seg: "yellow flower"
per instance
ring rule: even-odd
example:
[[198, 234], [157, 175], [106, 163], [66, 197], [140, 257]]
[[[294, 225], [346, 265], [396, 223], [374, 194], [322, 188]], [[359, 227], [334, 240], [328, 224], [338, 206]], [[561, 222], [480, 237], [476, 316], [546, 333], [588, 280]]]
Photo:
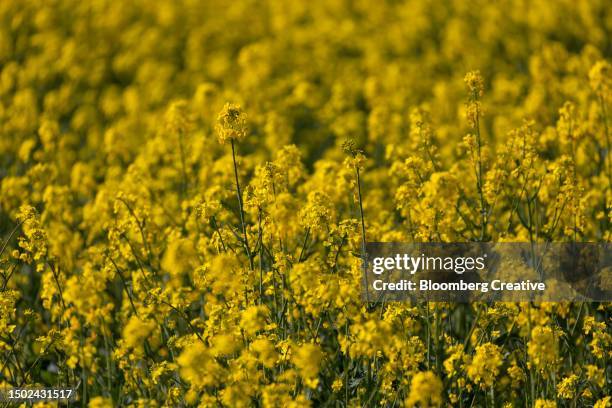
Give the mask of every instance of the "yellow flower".
[[487, 343], [476, 347], [476, 353], [467, 367], [467, 373], [468, 377], [483, 389], [489, 388], [493, 385], [502, 365], [501, 351], [499, 347], [491, 343]]
[[262, 330], [266, 327], [267, 321], [267, 317], [270, 311], [264, 306], [250, 306], [242, 312], [240, 326], [247, 334], [251, 335], [255, 335], [258, 331]]
[[301, 223], [307, 228], [309, 228], [314, 231], [319, 231], [325, 229], [326, 225], [328, 225], [331, 220], [331, 211], [329, 207], [330, 199], [323, 191], [313, 191], [309, 193], [307, 203], [300, 211], [300, 215]]
[[155, 364], [151, 369], [151, 378], [154, 384], [158, 384], [163, 376], [167, 374], [172, 372], [177, 369], [177, 365], [166, 361], [163, 361], [158, 364]]
[[599, 387], [603, 387], [605, 383], [605, 374], [603, 368], [599, 368], [594, 365], [586, 365], [586, 374], [589, 381], [594, 385]]
[[479, 70], [474, 70], [476, 71], [471, 71], [466, 74], [464, 78], [464, 81], [467, 87], [471, 94], [477, 97], [483, 96], [482, 95], [484, 87], [484, 82]]
[[595, 63], [589, 72], [589, 79], [591, 87], [595, 92], [600, 92], [604, 97], [606, 94], [609, 96], [610, 89], [612, 89], [612, 69], [609, 62], [604, 60], [602, 60]]
[[112, 401], [110, 398], [100, 397], [102, 396], [98, 396], [90, 399], [88, 405], [89, 408], [111, 408], [114, 406]]
[[442, 396], [443, 386], [442, 382], [432, 371], [427, 371], [425, 372], [419, 372], [411, 379], [410, 391], [405, 403], [406, 407], [438, 407], [442, 405], [443, 400]]
[[536, 326], [531, 333], [531, 338], [528, 343], [528, 353], [530, 360], [538, 370], [545, 371], [556, 363], [557, 359], [557, 342], [554, 336], [553, 330], [549, 327]]
[[335, 392], [339, 392], [344, 387], [344, 383], [342, 379], [340, 378], [336, 378], [338, 379], [335, 379], [331, 386], [333, 391]]
[[278, 359], [278, 354], [275, 348], [273, 343], [269, 340], [264, 338], [254, 340], [250, 346], [256, 355], [258, 359], [265, 367], [270, 368], [274, 367]]
[[241, 342], [239, 337], [234, 334], [229, 333], [227, 334], [217, 334], [210, 339], [211, 347], [211, 353], [215, 356], [228, 356], [233, 354], [240, 350], [241, 346]]
[[225, 144], [229, 141], [239, 141], [245, 138], [247, 134], [246, 113], [243, 112], [240, 106], [230, 103], [226, 103], [217, 118], [216, 130], [218, 139], [221, 144]]
[[568, 377], [564, 378], [561, 382], [557, 384], [557, 393], [560, 398], [569, 399], [574, 398], [576, 391], [575, 387], [578, 380], [578, 376], [573, 374]]
[[542, 399], [538, 399], [535, 401], [534, 408], [557, 408], [557, 405], [555, 401], [548, 400]]
[[172, 102], [165, 113], [165, 123], [166, 129], [169, 133], [183, 135], [189, 131], [191, 127], [191, 122], [188, 107], [187, 100], [177, 100], [179, 101]]
[[517, 365], [516, 366], [516, 362], [512, 362], [514, 363], [509, 367], [508, 371], [508, 375], [509, 375], [512, 381], [512, 387], [516, 389], [520, 388], [521, 384], [525, 381], [525, 375], [522, 369]]
[[323, 353], [318, 345], [311, 343], [305, 343], [293, 350], [292, 355], [292, 361], [298, 370], [299, 373], [304, 380], [307, 386], [311, 388], [316, 388], [318, 381], [318, 376], [321, 362], [324, 356]]
[[454, 377], [458, 375], [462, 369], [464, 358], [465, 360], [465, 354], [463, 349], [463, 345], [455, 345], [447, 348], [448, 357], [443, 364], [445, 370], [449, 377]]
[[183, 351], [177, 359], [180, 371], [181, 377], [187, 381], [196, 389], [200, 389], [217, 384], [222, 378], [224, 374], [223, 368], [219, 365], [206, 347], [199, 341], [185, 347]]
[[123, 339], [127, 347], [134, 349], [138, 351], [142, 352], [143, 348], [143, 343], [149, 336], [156, 326], [155, 322], [144, 320], [136, 316], [132, 316], [126, 324], [123, 330]]
[[608, 396], [599, 400], [594, 404], [593, 408], [608, 408], [612, 407], [612, 397]]
[[[23, 205], [20, 207], [18, 217], [22, 224], [22, 228], [24, 233], [24, 237], [20, 237], [19, 242], [19, 246], [27, 252], [22, 254], [20, 258], [24, 261], [28, 262], [30, 258], [34, 261], [38, 262], [42, 261], [47, 255], [48, 251], [48, 240], [46, 231], [42, 227], [39, 215], [36, 209], [29, 205]], [[39, 263], [37, 267], [38, 272], [42, 270], [42, 265]]]

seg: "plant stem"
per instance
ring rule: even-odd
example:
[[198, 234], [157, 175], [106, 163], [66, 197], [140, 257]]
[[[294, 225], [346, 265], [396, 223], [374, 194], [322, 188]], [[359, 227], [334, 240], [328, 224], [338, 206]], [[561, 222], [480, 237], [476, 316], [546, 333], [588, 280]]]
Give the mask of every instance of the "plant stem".
[[485, 200], [483, 190], [482, 163], [481, 148], [482, 146], [479, 119], [480, 113], [478, 110], [476, 118], [475, 128], [477, 139], [478, 170], [477, 185], [480, 201], [481, 225], [480, 242], [485, 240], [487, 222], [486, 217]]
[[238, 202], [239, 204], [239, 209], [241, 225], [243, 236], [245, 251], [247, 256], [249, 260], [249, 265], [251, 272], [254, 268], [253, 259], [251, 255], [246, 228], [243, 205], [242, 195], [239, 181], [238, 172], [238, 168], [236, 159], [235, 148], [234, 140], [232, 138], [231, 142], [232, 154], [234, 171]]
[[366, 244], [366, 234], [364, 217], [361, 188], [360, 172], [358, 167], [356, 167], [356, 171], [358, 194], [359, 208], [360, 212], [361, 224], [361, 230], [362, 252], [362, 262], [365, 281], [366, 295], [366, 300], [369, 304], [369, 286], [367, 272], [367, 267]]
[[260, 291], [259, 303], [261, 304], [263, 300], [263, 252], [264, 254], [263, 247], [263, 232], [261, 223], [262, 221], [262, 212], [261, 208], [258, 208], [258, 218], [259, 240], [259, 279], [260, 277], [259, 284], [259, 293]]
[[182, 175], [182, 193], [183, 197], [186, 195], [188, 187], [188, 180], [186, 166], [186, 162], [184, 148], [183, 143], [184, 139], [182, 131], [179, 131], [179, 144], [180, 156]]

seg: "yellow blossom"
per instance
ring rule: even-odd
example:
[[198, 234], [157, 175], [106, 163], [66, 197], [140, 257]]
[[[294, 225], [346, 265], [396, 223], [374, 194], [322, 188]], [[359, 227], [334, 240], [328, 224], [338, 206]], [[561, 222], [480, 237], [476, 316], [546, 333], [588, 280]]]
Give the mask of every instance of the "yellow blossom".
[[411, 407], [415, 406], [422, 407], [438, 407], [442, 405], [442, 382], [434, 373], [430, 371], [416, 373], [411, 381], [410, 392], [405, 402], [406, 406]]

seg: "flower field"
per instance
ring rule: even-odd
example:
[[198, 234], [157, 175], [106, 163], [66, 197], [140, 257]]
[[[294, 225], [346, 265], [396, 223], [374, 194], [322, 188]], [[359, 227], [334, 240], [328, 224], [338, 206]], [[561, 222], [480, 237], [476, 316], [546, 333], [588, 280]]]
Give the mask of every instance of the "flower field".
[[[612, 66], [612, 9], [606, 0], [343, 1], [57, 0], [2, 0], [0, 12], [0, 388], [75, 388], [77, 396], [69, 406], [192, 407], [612, 407], [612, 308], [609, 303], [370, 303], [362, 300], [362, 261], [366, 242], [609, 242], [612, 238]], [[35, 407], [57, 406], [57, 402], [38, 402]]]

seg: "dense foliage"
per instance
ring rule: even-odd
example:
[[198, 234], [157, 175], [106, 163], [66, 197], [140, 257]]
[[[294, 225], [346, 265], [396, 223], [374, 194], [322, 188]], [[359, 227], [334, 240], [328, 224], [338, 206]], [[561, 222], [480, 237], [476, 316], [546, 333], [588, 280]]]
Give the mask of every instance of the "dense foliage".
[[79, 402], [92, 407], [121, 406], [438, 406], [610, 407], [612, 342], [610, 305], [577, 303], [423, 304], [367, 304], [361, 300], [361, 259], [364, 241], [446, 242], [483, 241], [611, 241], [612, 161], [610, 142], [612, 9], [606, 0], [375, 1], [25, 0], [0, 0], [0, 380], [3, 386], [78, 386]]

